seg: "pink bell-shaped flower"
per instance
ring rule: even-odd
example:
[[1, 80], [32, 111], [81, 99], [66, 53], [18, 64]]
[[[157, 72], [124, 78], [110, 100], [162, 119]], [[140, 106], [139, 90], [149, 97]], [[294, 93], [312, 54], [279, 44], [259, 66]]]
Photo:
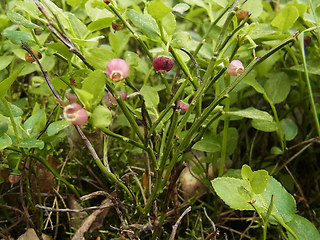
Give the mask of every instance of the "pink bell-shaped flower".
[[116, 59], [112, 59], [112, 60], [108, 62], [106, 70], [107, 76], [112, 80], [117, 82], [123, 80], [128, 76], [129, 72], [129, 66], [125, 60], [118, 58]]
[[179, 112], [186, 112], [188, 110], [189, 106], [190, 105], [183, 103], [180, 99], [177, 103], [177, 109], [181, 111]]
[[74, 103], [66, 106], [63, 111], [63, 115], [65, 119], [72, 122], [72, 124], [80, 126], [86, 123], [88, 119], [88, 114], [86, 110], [82, 108], [82, 106], [78, 104]]
[[239, 60], [234, 60], [230, 62], [227, 68], [227, 71], [230, 76], [237, 76], [243, 72], [244, 70], [244, 68], [242, 62]]

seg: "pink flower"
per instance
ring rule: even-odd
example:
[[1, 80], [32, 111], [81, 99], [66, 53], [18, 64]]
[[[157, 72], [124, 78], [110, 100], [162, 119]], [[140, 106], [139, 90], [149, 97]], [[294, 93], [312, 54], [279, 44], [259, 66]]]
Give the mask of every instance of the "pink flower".
[[230, 76], [237, 76], [243, 72], [244, 70], [244, 68], [242, 62], [239, 60], [232, 60], [234, 61], [230, 62], [227, 68], [227, 71]]
[[72, 122], [72, 124], [80, 126], [86, 123], [88, 119], [88, 115], [87, 111], [83, 109], [81, 105], [75, 103], [66, 106], [63, 111], [63, 115], [65, 119]]
[[70, 102], [74, 102], [78, 101], [78, 97], [76, 95], [73, 91], [71, 92], [70, 93], [71, 89], [67, 89], [65, 92], [65, 96]]
[[174, 63], [173, 59], [163, 56], [158, 56], [160, 57], [155, 57], [153, 60], [153, 66], [156, 71], [161, 73], [165, 73], [169, 72], [172, 68], [174, 64]]
[[189, 106], [190, 105], [183, 103], [180, 99], [177, 103], [177, 109], [181, 111], [182, 112], [186, 112], [188, 110]]
[[126, 78], [128, 76], [129, 72], [129, 66], [125, 60], [118, 58], [116, 59], [112, 59], [112, 60], [108, 62], [106, 70], [107, 76], [112, 80], [117, 82], [122, 80]]
[[[115, 105], [117, 104], [117, 103], [116, 99], [112, 96], [111, 92], [108, 92], [108, 97], [111, 103]], [[127, 95], [125, 91], [123, 91], [117, 94], [119, 96], [124, 100], [126, 99]]]

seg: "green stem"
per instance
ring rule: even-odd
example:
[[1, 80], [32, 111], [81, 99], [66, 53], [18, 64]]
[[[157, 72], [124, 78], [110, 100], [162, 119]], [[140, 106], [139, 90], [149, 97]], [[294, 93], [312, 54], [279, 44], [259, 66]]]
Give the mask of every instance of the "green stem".
[[[212, 103], [203, 111], [201, 116], [195, 121], [184, 138], [179, 147], [179, 152], [183, 152], [187, 145], [188, 145], [194, 134], [198, 130], [201, 125], [207, 118], [221, 100], [225, 98], [242, 80], [255, 66], [263, 61], [280, 49], [286, 45], [290, 43], [295, 41], [295, 35], [286, 40], [282, 43], [270, 50], [264, 55], [260, 58], [255, 58], [245, 69], [243, 73], [236, 77], [236, 79], [218, 95]], [[199, 91], [197, 92], [200, 92], [200, 88]]]
[[[229, 117], [225, 115], [224, 123], [223, 136], [222, 142], [221, 155], [219, 172], [218, 176], [220, 177], [222, 176], [224, 172], [226, 156], [227, 148], [228, 132], [229, 126], [229, 122], [230, 118]], [[230, 98], [228, 98], [226, 99], [225, 110], [223, 111], [229, 112], [230, 106]]]
[[134, 146], [135, 146], [144, 150], [146, 150], [145, 146], [142, 144], [131, 139], [115, 133], [106, 128], [99, 128], [101, 131], [107, 135], [123, 141], [126, 142], [127, 142], [133, 145]]
[[9, 115], [9, 116], [13, 129], [17, 143], [21, 142], [20, 141], [18, 134], [17, 126], [14, 120], [14, 118], [10, 108], [6, 99], [3, 96], [2, 101], [3, 103], [5, 108]]
[[290, 233], [290, 235], [291, 233], [293, 237], [297, 240], [299, 240], [298, 236], [297, 236], [291, 228], [287, 225], [286, 224], [283, 220], [274, 214], [270, 214]]
[[124, 185], [121, 181], [120, 182], [117, 178], [113, 173], [108, 171], [103, 164], [99, 158], [96, 158], [95, 161], [97, 165], [101, 171], [109, 180], [118, 185], [124, 190], [130, 199], [131, 200], [133, 200], [133, 197], [131, 193], [127, 187], [128, 186]]
[[265, 95], [265, 97], [269, 103], [273, 113], [275, 120], [276, 121], [279, 133], [280, 142], [281, 142], [282, 151], [284, 152], [285, 150], [285, 142], [283, 136], [284, 138], [280, 122], [278, 116], [277, 111], [274, 104], [271, 101], [266, 95], [267, 94], [263, 94]]
[[304, 72], [307, 84], [311, 108], [313, 115], [315, 123], [318, 136], [320, 136], [320, 125], [317, 110], [314, 101], [311, 83], [309, 76], [307, 65], [306, 57], [305, 53], [304, 42], [304, 30], [301, 34], [299, 41], [300, 41], [300, 46], [302, 58], [303, 60]]
[[139, 35], [136, 33], [128, 22], [128, 21], [125, 20], [117, 9], [110, 3], [111, 4], [106, 5], [108, 9], [109, 10], [115, 14], [124, 24], [133, 35], [134, 37], [142, 48], [145, 53], [146, 53], [152, 62], [153, 59], [152, 55], [145, 43], [141, 40]]
[[132, 114], [128, 109], [123, 100], [121, 97], [122, 96], [117, 96], [114, 90], [108, 82], [106, 83], [106, 87], [115, 98], [117, 101], [119, 106], [123, 112], [130, 124], [134, 131], [142, 142], [144, 143], [144, 137], [141, 131], [140, 130], [138, 125]]
[[231, 5], [227, 7], [226, 7], [223, 12], [219, 15], [215, 21], [211, 23], [208, 29], [204, 35], [201, 40], [198, 44], [195, 51], [194, 52], [194, 58], [197, 55], [204, 43], [209, 34], [213, 28], [224, 15], [231, 7]]
[[149, 132], [148, 137], [149, 138], [151, 136], [158, 125], [170, 110], [171, 109], [175, 106], [175, 102], [176, 102], [183, 92], [187, 84], [187, 81], [184, 81], [181, 86], [180, 86], [178, 90], [164, 110], [162, 110], [158, 118], [152, 125]]
[[153, 202], [161, 189], [162, 174], [163, 174], [165, 166], [166, 163], [173, 146], [173, 142], [176, 126], [178, 121], [179, 113], [176, 111], [173, 115], [171, 123], [169, 127], [168, 134], [166, 141], [165, 141], [167, 145], [165, 147], [163, 155], [161, 157], [159, 170], [157, 171], [156, 182], [155, 187], [145, 207], [144, 211], [144, 215], [146, 215], [150, 210]]

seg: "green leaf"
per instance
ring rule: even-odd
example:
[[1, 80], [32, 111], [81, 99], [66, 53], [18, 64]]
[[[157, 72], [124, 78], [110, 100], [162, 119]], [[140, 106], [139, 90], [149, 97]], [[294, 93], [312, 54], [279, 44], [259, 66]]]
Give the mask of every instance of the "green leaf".
[[7, 38], [15, 44], [21, 44], [21, 41], [25, 42], [30, 45], [35, 45], [35, 43], [31, 33], [27, 32], [11, 30], [6, 30], [8, 31], [3, 31], [3, 36], [7, 37]]
[[278, 72], [270, 75], [264, 86], [264, 88], [266, 92], [269, 99], [275, 104], [277, 104], [283, 102], [287, 97], [290, 91], [290, 86], [291, 88], [290, 81], [288, 75], [282, 72]]
[[250, 202], [251, 198], [250, 197], [250, 188], [249, 184], [247, 180], [230, 177], [219, 177], [217, 178], [216, 178], [211, 182], [214, 189], [218, 196], [231, 208], [238, 210], [254, 210], [254, 208], [247, 202]]
[[91, 72], [84, 81], [82, 85], [82, 90], [83, 90], [89, 93], [95, 97], [91, 99], [90, 100], [90, 105], [92, 106], [96, 105], [101, 101], [105, 87], [106, 81], [107, 80], [106, 76], [103, 71], [98, 70], [94, 70], [96, 71]]
[[299, 12], [297, 8], [293, 6], [288, 5], [283, 8], [273, 20], [271, 23], [271, 25], [278, 28], [283, 32], [287, 31], [289, 28], [293, 26], [293, 25], [299, 17]]
[[241, 8], [241, 9], [249, 11], [251, 14], [251, 18], [256, 18], [260, 16], [263, 11], [263, 5], [261, 0], [249, 0], [245, 2]]
[[11, 138], [6, 134], [2, 134], [4, 135], [0, 135], [0, 150], [2, 150], [12, 145], [12, 143]]
[[94, 110], [90, 118], [91, 124], [92, 122], [93, 127], [100, 128], [105, 128], [111, 124], [112, 122], [112, 114], [110, 110], [108, 108], [101, 105], [98, 105]]
[[0, 122], [0, 136], [1, 136], [7, 132], [8, 130], [8, 124], [3, 122]]
[[[99, 19], [109, 18], [113, 18], [114, 17], [112, 13], [105, 8], [99, 8], [99, 6], [94, 3], [96, 1], [94, 0], [88, 0], [85, 4], [85, 9], [88, 15], [92, 21], [95, 21]], [[103, 4], [104, 4], [102, 0], [101, 2]]]
[[241, 169], [241, 174], [242, 178], [250, 181], [253, 179], [253, 172], [251, 168], [251, 167], [246, 164], [244, 164]]
[[14, 56], [0, 56], [0, 71], [4, 69], [11, 63], [14, 58]]
[[31, 136], [35, 137], [36, 136], [45, 128], [46, 124], [46, 119], [47, 121], [45, 110], [43, 109], [41, 109], [39, 110], [25, 121], [24, 126], [25, 131]]
[[71, 24], [72, 28], [74, 32], [79, 38], [83, 39], [86, 35], [88, 31], [88, 30], [85, 24], [77, 18], [74, 14], [69, 12], [65, 12], [65, 13], [68, 17]]
[[219, 152], [221, 149], [220, 143], [216, 136], [214, 136], [211, 132], [207, 132], [200, 141], [196, 143], [195, 144], [192, 148], [196, 150], [213, 153], [215, 152]]
[[8, 18], [14, 23], [20, 25], [22, 25], [27, 28], [39, 28], [39, 26], [33, 23], [25, 18], [21, 15], [13, 11], [8, 11], [7, 14]]
[[[290, 227], [300, 240], [319, 240], [320, 238], [320, 234], [316, 227], [308, 220], [305, 218], [296, 214], [295, 214], [290, 222], [287, 222], [287, 225]], [[287, 233], [290, 240], [294, 240], [295, 239], [288, 231]]]
[[273, 121], [261, 120], [257, 119], [253, 119], [251, 122], [252, 127], [253, 127], [258, 130], [266, 132], [273, 132], [277, 130], [278, 128], [277, 123]]
[[49, 15], [54, 14], [54, 18], [52, 15], [51, 17], [52, 19], [56, 19], [62, 26], [63, 27], [69, 30], [70, 30], [71, 26], [70, 22], [67, 16], [64, 11], [53, 2], [54, 1], [48, 0], [42, 0], [45, 6], [50, 10]]
[[180, 31], [178, 32], [177, 32], [173, 35], [171, 45], [172, 47], [180, 49], [181, 48], [187, 48], [188, 45], [192, 39], [190, 34], [188, 32], [184, 31]]
[[129, 40], [131, 36], [130, 32], [125, 30], [121, 30], [123, 31], [119, 31], [113, 32], [112, 30], [109, 34], [109, 41], [113, 51], [115, 53], [117, 57], [120, 57], [127, 46]]
[[[9, 102], [7, 102], [9, 106], [9, 108], [13, 117], [18, 117], [22, 115], [23, 113], [22, 109], [21, 109], [15, 105]], [[6, 109], [1, 99], [0, 100], [0, 113], [4, 116], [9, 117], [9, 114]], [[4, 100], [6, 101], [5, 98]]]
[[252, 72], [248, 74], [243, 81], [245, 83], [249, 85], [255, 89], [258, 93], [264, 94], [265, 92], [265, 90], [264, 89], [256, 79], [255, 73], [254, 75]]
[[14, 72], [7, 78], [4, 80], [0, 82], [0, 98], [3, 98], [5, 95], [7, 91], [11, 86], [18, 76], [19, 74], [22, 70], [24, 66], [22, 66], [19, 68]]
[[251, 186], [253, 191], [255, 194], [259, 194], [263, 193], [267, 186], [269, 182], [269, 175], [267, 171], [265, 170], [259, 170], [253, 172], [253, 177], [250, 181]]
[[[295, 201], [292, 195], [287, 192], [278, 181], [273, 178], [274, 177], [269, 176], [269, 181], [266, 189], [261, 194], [257, 194], [253, 193], [253, 197], [252, 198], [255, 202], [255, 207], [262, 213], [266, 213], [270, 204], [271, 198], [273, 194], [274, 197], [274, 203], [272, 211], [272, 214], [276, 216], [285, 222], [291, 221], [294, 215], [296, 210], [296, 206]], [[229, 206], [234, 209], [241, 210], [254, 210], [252, 206], [247, 202], [251, 201], [250, 196], [251, 189], [247, 180], [228, 177], [218, 177], [211, 182], [215, 191], [220, 198]]]
[[153, 0], [147, 4], [147, 10], [150, 15], [157, 20], [159, 20], [172, 11], [172, 9], [168, 7], [164, 4], [162, 0]]
[[[281, 219], [285, 222], [291, 221], [296, 211], [296, 204], [294, 199], [292, 195], [287, 192], [284, 188], [277, 180], [270, 176], [269, 177], [269, 183], [267, 187], [263, 193], [258, 195], [254, 195], [254, 198], [257, 199], [256, 203], [257, 207], [258, 207], [265, 210], [264, 212], [266, 212], [270, 203], [272, 194], [273, 196], [274, 194], [274, 203], [273, 207], [272, 214], [275, 215]], [[259, 196], [259, 198], [257, 197], [255, 196]]]
[[41, 12], [34, 3], [35, 2], [29, 1], [16, 1], [14, 2], [15, 8], [15, 10], [19, 10], [28, 13], [29, 16], [38, 20], [41, 19], [38, 17], [42, 14]]
[[90, 65], [91, 65], [96, 69], [98, 69], [105, 70], [106, 68], [107, 63], [114, 58], [116, 58], [115, 54], [111, 51], [106, 49], [100, 48], [89, 48], [84, 54], [86, 59]]
[[225, 113], [231, 116], [235, 116], [247, 118], [261, 120], [263, 120], [271, 122], [273, 121], [273, 117], [268, 113], [264, 111], [259, 110], [252, 107], [249, 107], [249, 108], [241, 110], [236, 111], [232, 111]]
[[141, 88], [140, 93], [143, 95], [145, 102], [147, 108], [152, 108], [156, 107], [159, 103], [159, 97], [158, 93], [154, 88], [150, 86], [145, 85]]
[[284, 136], [287, 141], [290, 141], [294, 139], [298, 133], [298, 128], [294, 121], [288, 118], [285, 118], [280, 121], [282, 131]]
[[27, 149], [36, 148], [43, 149], [44, 147], [44, 142], [41, 140], [39, 140], [35, 138], [28, 138], [21, 140], [19, 143], [13, 144], [17, 147], [25, 148]]
[[93, 101], [94, 95], [93, 95], [90, 93], [82, 89], [75, 88], [74, 90], [77, 94], [77, 97], [78, 95], [80, 101], [87, 107], [90, 109], [91, 107], [91, 102]]
[[66, 120], [59, 120], [61, 121], [56, 121], [52, 123], [48, 126], [47, 131], [48, 136], [52, 136], [58, 133], [63, 130], [72, 125], [70, 121]]
[[114, 17], [104, 17], [106, 18], [101, 18], [92, 22], [88, 25], [88, 30], [90, 30], [92, 32], [100, 30], [111, 26], [112, 25], [112, 21], [116, 18]]
[[174, 32], [176, 28], [176, 22], [175, 15], [170, 12], [171, 13], [169, 13], [161, 20], [163, 28], [164, 28], [168, 35], [172, 35]]
[[127, 15], [130, 21], [144, 34], [148, 37], [152, 39], [158, 39], [160, 38], [158, 25], [157, 24], [155, 20], [151, 17], [147, 15], [141, 13], [135, 10], [131, 9], [129, 11], [128, 9]]
[[173, 8], [173, 10], [176, 12], [180, 12], [178, 13], [182, 14], [186, 11], [190, 9], [190, 6], [188, 4], [184, 3], [180, 3], [176, 4]]

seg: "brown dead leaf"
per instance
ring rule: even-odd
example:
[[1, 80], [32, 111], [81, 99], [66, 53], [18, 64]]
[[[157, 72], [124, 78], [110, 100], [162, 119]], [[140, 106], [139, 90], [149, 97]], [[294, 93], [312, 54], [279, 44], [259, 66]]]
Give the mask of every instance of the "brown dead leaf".
[[39, 240], [39, 239], [34, 229], [30, 228], [25, 232], [25, 233], [20, 236], [17, 240]]

